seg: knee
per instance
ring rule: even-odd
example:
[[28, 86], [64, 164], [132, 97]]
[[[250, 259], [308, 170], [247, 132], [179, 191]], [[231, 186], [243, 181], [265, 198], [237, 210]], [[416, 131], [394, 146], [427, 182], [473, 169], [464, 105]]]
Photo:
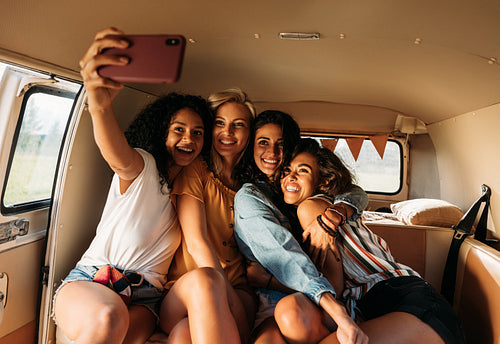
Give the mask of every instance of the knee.
[[105, 329], [108, 333], [113, 332], [122, 333], [126, 333], [128, 329], [129, 323], [129, 316], [127, 306], [123, 303], [105, 303], [96, 308], [96, 314], [92, 317], [92, 321], [100, 330]]
[[276, 306], [274, 313], [275, 319], [281, 330], [297, 328], [297, 326], [303, 326], [304, 321], [305, 321], [303, 312], [299, 298], [294, 294], [286, 297], [280, 300]]
[[274, 312], [275, 319], [281, 332], [285, 338], [294, 343], [307, 341], [311, 337], [316, 336], [317, 328], [322, 322], [320, 313], [312, 302], [303, 294], [294, 294], [286, 297], [279, 301]]

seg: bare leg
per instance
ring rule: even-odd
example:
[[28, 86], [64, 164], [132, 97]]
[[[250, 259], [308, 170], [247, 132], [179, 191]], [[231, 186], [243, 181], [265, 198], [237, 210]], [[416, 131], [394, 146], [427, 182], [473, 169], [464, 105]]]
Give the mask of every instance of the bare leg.
[[178, 344], [190, 344], [192, 343], [190, 334], [189, 323], [187, 316], [180, 321], [179, 321], [170, 332], [168, 337], [167, 344], [175, 343]]
[[125, 304], [119, 296], [113, 291], [105, 286], [98, 283], [83, 281], [73, 281], [63, 286], [59, 291], [56, 298], [55, 307], [55, 313], [58, 324], [69, 339], [70, 338], [75, 344], [86, 343], [92, 343], [96, 344], [103, 343], [111, 344], [123, 342], [129, 325], [129, 319], [128, 310]]
[[333, 321], [329, 317], [327, 318], [321, 309], [318, 307], [302, 293], [296, 293], [287, 296], [280, 300], [277, 305], [275, 311], [275, 318], [280, 330], [287, 342], [291, 344], [308, 343], [316, 343], [331, 333], [326, 326], [333, 327]]
[[285, 340], [282, 335], [277, 324], [273, 316], [263, 321], [259, 326], [254, 332], [252, 337], [253, 343], [258, 344], [286, 344]]
[[166, 333], [170, 333], [178, 323], [187, 317], [189, 322], [189, 331], [193, 343], [236, 343], [240, 342], [237, 326], [229, 307], [227, 293], [220, 292], [226, 289], [225, 279], [217, 270], [210, 268], [200, 268], [186, 273], [175, 283], [162, 302], [160, 313], [160, 321], [161, 327]]
[[[428, 325], [416, 317], [408, 313], [398, 312], [393, 312], [372, 320], [359, 324], [359, 327], [368, 335], [370, 344], [396, 344], [400, 343], [411, 344], [444, 344], [444, 342], [438, 334]], [[333, 333], [319, 343], [323, 344], [334, 344], [339, 342], [335, 333]]]
[[232, 300], [230, 304], [231, 311], [236, 321], [240, 335], [241, 341], [243, 343], [247, 343], [250, 336], [250, 332], [254, 322], [257, 309], [257, 305], [254, 297], [247, 292], [239, 289], [234, 289], [230, 286], [231, 291], [237, 296], [235, 298], [230, 291], [228, 294], [229, 299]]
[[152, 335], [155, 329], [156, 318], [147, 308], [143, 306], [134, 305], [129, 307], [129, 326], [128, 331], [126, 337], [124, 341], [125, 344], [144, 344], [148, 338]]

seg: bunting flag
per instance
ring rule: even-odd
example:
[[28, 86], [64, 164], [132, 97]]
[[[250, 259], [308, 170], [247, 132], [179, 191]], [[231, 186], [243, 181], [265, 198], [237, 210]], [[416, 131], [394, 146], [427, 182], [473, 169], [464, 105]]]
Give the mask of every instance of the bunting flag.
[[346, 138], [346, 141], [353, 156], [355, 161], [357, 161], [364, 139], [363, 137], [355, 137], [351, 138]]
[[327, 148], [333, 152], [335, 151], [335, 148], [337, 144], [339, 139], [337, 138], [331, 138], [329, 139], [321, 139], [321, 144], [326, 148]]
[[[368, 137], [372, 143], [379, 155], [382, 160], [383, 158], [388, 140], [390, 134], [382, 134], [380, 135], [370, 136]], [[365, 137], [353, 137], [349, 138], [343, 138], [345, 139], [355, 161], [358, 159]], [[330, 138], [326, 139], [322, 139], [320, 140], [323, 147], [327, 148], [333, 152], [334, 152], [340, 138]]]
[[388, 140], [389, 134], [385, 134], [381, 135], [371, 136], [370, 139], [378, 153], [382, 160], [384, 155], [386, 145]]

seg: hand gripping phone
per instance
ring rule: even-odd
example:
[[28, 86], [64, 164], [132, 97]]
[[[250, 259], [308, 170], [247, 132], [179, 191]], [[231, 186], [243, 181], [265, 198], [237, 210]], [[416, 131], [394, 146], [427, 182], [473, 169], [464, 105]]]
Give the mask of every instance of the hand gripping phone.
[[126, 66], [116, 66], [112, 65], [102, 66], [98, 71], [101, 76], [110, 78], [116, 81], [121, 82], [154, 83], [174, 83], [179, 80], [182, 65], [185, 47], [185, 38], [181, 35], [121, 35], [120, 37], [130, 42], [129, 47], [124, 49], [112, 48], [103, 51], [102, 54], [106, 54], [126, 56], [131, 60]]

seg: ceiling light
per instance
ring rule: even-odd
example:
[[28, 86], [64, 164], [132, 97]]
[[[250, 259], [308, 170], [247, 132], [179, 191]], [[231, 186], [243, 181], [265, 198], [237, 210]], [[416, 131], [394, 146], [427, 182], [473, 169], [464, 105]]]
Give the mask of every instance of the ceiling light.
[[279, 35], [280, 39], [295, 40], [319, 40], [321, 34], [317, 33], [312, 33], [292, 32], [281, 32], [283, 33], [279, 33]]

